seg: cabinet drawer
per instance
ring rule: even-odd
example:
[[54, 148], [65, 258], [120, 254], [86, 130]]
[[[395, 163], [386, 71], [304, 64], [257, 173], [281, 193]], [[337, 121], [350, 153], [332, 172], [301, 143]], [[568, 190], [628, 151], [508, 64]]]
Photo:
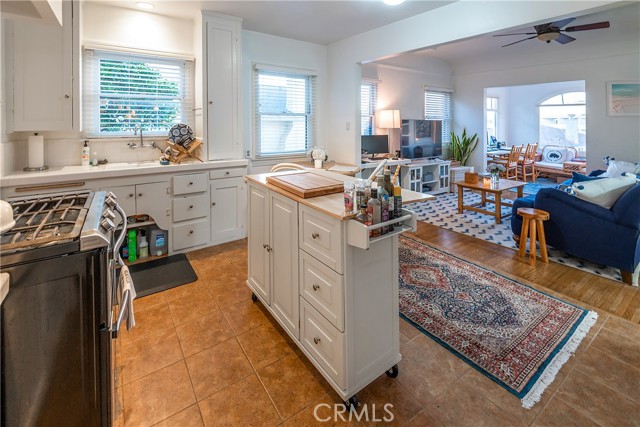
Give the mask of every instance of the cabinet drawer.
[[340, 220], [321, 213], [305, 206], [301, 205], [299, 221], [300, 225], [299, 246], [304, 250], [326, 265], [342, 274], [342, 255], [344, 242], [342, 232], [342, 225]]
[[173, 195], [177, 195], [202, 192], [206, 191], [208, 187], [208, 180], [206, 172], [204, 173], [189, 174], [181, 175], [177, 175], [173, 177]]
[[209, 179], [216, 179], [236, 177], [243, 177], [246, 173], [246, 168], [242, 167], [232, 168], [216, 169], [209, 171]]
[[318, 363], [333, 381], [342, 389], [346, 388], [345, 374], [344, 335], [333, 326], [305, 300], [301, 297], [301, 342], [304, 347]]
[[203, 194], [201, 195], [173, 199], [173, 221], [177, 222], [197, 218], [206, 217], [209, 210], [209, 198], [208, 194]]
[[202, 245], [208, 242], [210, 224], [208, 218], [192, 221], [191, 221], [178, 225], [173, 225], [173, 249], [176, 251], [191, 247]]
[[344, 332], [344, 277], [320, 262], [302, 250], [300, 250], [300, 295], [337, 328]]

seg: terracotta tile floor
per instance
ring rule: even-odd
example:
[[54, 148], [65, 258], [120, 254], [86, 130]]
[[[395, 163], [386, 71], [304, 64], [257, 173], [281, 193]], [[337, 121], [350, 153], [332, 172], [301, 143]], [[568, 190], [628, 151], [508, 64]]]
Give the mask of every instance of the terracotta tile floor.
[[[341, 400], [261, 305], [252, 302], [246, 284], [246, 240], [189, 253], [189, 257], [199, 276], [198, 281], [135, 301], [137, 327], [119, 339], [118, 363], [121, 373], [117, 390], [121, 404], [118, 426], [278, 426], [381, 425], [385, 423], [332, 421], [320, 423], [314, 419], [314, 408], [321, 403], [332, 405]], [[640, 425], [640, 326], [600, 311], [597, 323], [538, 403], [530, 410], [523, 409], [517, 399], [406, 323], [401, 320], [401, 351], [403, 357], [396, 380], [383, 375], [358, 394], [359, 400], [379, 407], [377, 419], [387, 415], [381, 409], [385, 403], [392, 403], [393, 426], [613, 426]], [[322, 418], [329, 418], [333, 413], [321, 406], [317, 413]]]

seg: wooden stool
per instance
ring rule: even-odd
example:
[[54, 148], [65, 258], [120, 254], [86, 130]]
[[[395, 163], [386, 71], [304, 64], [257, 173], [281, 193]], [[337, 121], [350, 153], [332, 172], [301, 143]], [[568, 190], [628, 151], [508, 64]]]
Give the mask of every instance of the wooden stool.
[[518, 256], [524, 257], [528, 236], [530, 239], [530, 264], [535, 266], [536, 260], [536, 229], [540, 245], [541, 259], [543, 263], [548, 263], [548, 257], [547, 253], [546, 242], [543, 225], [543, 221], [548, 220], [550, 216], [548, 212], [542, 210], [531, 208], [518, 208], [517, 212], [523, 219]]

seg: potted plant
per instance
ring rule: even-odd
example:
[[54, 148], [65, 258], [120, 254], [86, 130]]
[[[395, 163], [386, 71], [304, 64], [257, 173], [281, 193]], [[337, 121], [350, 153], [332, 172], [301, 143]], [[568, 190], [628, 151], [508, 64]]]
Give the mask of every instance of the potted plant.
[[322, 163], [328, 159], [327, 151], [324, 147], [316, 146], [312, 148], [307, 152], [307, 157], [313, 161], [315, 168], [322, 168]]
[[461, 136], [456, 135], [452, 130], [451, 133], [451, 141], [450, 145], [451, 157], [454, 161], [459, 161], [462, 166], [465, 166], [471, 154], [476, 147], [479, 139], [476, 133], [471, 136], [468, 136], [465, 127]]

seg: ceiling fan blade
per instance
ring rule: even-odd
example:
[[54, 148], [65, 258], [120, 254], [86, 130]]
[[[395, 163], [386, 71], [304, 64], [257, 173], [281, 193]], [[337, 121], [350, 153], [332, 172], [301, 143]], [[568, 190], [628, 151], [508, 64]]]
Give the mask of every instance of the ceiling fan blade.
[[549, 26], [560, 29], [566, 25], [567, 25], [575, 20], [577, 18], [567, 18], [567, 19], [556, 21], [548, 24]]
[[513, 45], [524, 41], [532, 39], [537, 37], [537, 35], [527, 38], [511, 43], [510, 43], [506, 45], [501, 46], [501, 47], [505, 47]]
[[492, 35], [495, 37], [505, 36], [522, 35], [537, 35], [537, 33], [528, 32], [526, 33], [514, 33], [504, 34]]
[[574, 26], [565, 28], [563, 31], [569, 32], [582, 31], [607, 28], [611, 27], [609, 21], [603, 21], [603, 22]]
[[556, 41], [562, 44], [565, 44], [573, 41], [577, 39], [562, 33], [561, 32]]

